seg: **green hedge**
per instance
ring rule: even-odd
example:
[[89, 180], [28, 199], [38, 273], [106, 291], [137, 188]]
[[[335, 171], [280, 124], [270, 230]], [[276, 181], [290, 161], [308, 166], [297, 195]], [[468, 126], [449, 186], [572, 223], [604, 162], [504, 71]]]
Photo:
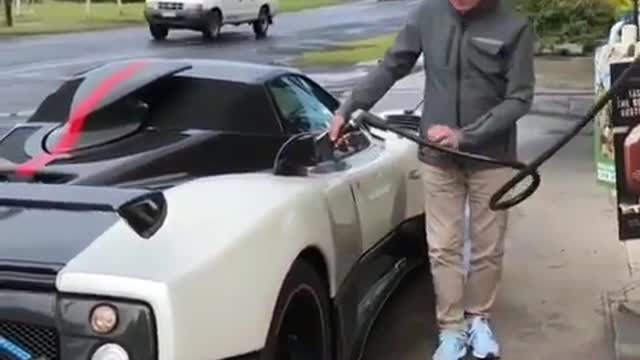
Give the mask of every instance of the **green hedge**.
[[[116, 3], [116, 0], [91, 0], [92, 3]], [[122, 4], [129, 3], [143, 3], [146, 1], [144, 0], [122, 0]], [[84, 4], [87, 0], [53, 0], [56, 1], [61, 1], [75, 3], [80, 3]], [[34, 0], [34, 2], [40, 2], [42, 1]]]
[[584, 44], [587, 50], [592, 50], [598, 40], [608, 37], [609, 27], [615, 23], [617, 14], [617, 8], [611, 0], [512, 0], [517, 9], [527, 14], [534, 26], [538, 35], [541, 39], [541, 46], [570, 42]]

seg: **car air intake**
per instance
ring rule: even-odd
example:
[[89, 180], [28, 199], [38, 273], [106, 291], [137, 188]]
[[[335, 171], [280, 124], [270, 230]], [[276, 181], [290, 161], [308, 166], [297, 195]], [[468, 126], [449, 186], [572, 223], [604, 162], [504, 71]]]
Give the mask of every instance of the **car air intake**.
[[30, 136], [40, 129], [39, 127], [18, 127], [2, 135], [0, 134], [0, 157], [15, 163], [22, 163], [30, 159], [24, 150], [24, 144]]
[[[0, 321], [0, 348], [5, 351], [0, 351], [0, 360], [13, 360], [20, 357], [12, 355], [4, 355], [8, 352], [25, 351], [31, 354], [31, 359], [60, 360], [58, 351], [59, 347], [59, 336], [58, 332], [55, 328], [4, 321]], [[12, 347], [12, 351], [5, 350]]]
[[66, 183], [74, 179], [77, 176], [69, 174], [50, 172], [41, 172], [32, 177], [21, 177], [13, 171], [10, 172], [6, 171], [4, 172], [0, 172], [0, 183], [13, 183], [26, 182], [30, 183], [53, 184], [59, 184]]
[[411, 114], [392, 114], [384, 117], [389, 123], [389, 124], [397, 127], [412, 131], [420, 131], [420, 123], [421, 119], [420, 116], [415, 115]]

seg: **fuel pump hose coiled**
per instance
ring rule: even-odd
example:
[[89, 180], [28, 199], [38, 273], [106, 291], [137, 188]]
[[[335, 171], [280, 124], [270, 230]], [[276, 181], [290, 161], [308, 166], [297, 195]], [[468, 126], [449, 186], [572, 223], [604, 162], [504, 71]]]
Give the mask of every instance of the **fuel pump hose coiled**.
[[[353, 127], [361, 128], [369, 126], [385, 131], [389, 131], [414, 142], [421, 146], [430, 148], [457, 157], [512, 168], [517, 170], [516, 174], [493, 194], [490, 200], [490, 209], [495, 210], [503, 210], [513, 207], [530, 197], [538, 188], [541, 182], [541, 177], [538, 171], [540, 167], [578, 134], [620, 91], [624, 89], [634, 70], [640, 63], [640, 55], [638, 55], [622, 73], [610, 87], [591, 107], [585, 116], [578, 122], [565, 134], [552, 145], [531, 162], [527, 164], [517, 161], [506, 161], [477, 154], [444, 147], [425, 140], [415, 132], [392, 125], [384, 119], [368, 112], [360, 110], [355, 113], [351, 121]], [[530, 178], [529, 184], [521, 190], [515, 188], [528, 178]]]

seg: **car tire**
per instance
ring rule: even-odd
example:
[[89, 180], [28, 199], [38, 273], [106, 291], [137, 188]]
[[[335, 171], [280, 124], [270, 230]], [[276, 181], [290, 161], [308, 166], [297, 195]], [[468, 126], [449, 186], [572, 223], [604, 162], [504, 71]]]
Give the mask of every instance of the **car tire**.
[[261, 355], [261, 360], [333, 360], [333, 337], [332, 332], [330, 302], [327, 286], [313, 266], [309, 262], [302, 260], [297, 260], [290, 270], [283, 284], [274, 310], [271, 324], [264, 349]]
[[166, 26], [149, 24], [149, 29], [152, 36], [155, 40], [164, 40], [168, 37], [169, 30]]
[[256, 39], [262, 39], [266, 38], [270, 25], [271, 20], [270, 19], [270, 13], [268, 7], [262, 7], [259, 14], [258, 19], [253, 22], [253, 29]]
[[210, 41], [219, 39], [221, 31], [222, 25], [222, 15], [219, 10], [215, 9], [208, 16], [206, 26], [203, 30], [203, 36], [205, 40]]

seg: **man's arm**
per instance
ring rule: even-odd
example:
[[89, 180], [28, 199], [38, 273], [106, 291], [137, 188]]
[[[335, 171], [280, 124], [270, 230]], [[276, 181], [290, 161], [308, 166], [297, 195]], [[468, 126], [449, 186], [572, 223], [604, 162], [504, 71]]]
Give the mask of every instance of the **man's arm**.
[[410, 15], [407, 23], [397, 36], [394, 43], [386, 53], [382, 61], [353, 89], [352, 93], [336, 112], [337, 114], [342, 116], [347, 120], [353, 112], [359, 109], [368, 110], [372, 108], [398, 80], [409, 74], [416, 63], [422, 51], [422, 45], [419, 20], [423, 9], [419, 8]]
[[460, 149], [472, 149], [487, 142], [491, 141], [494, 136], [509, 129], [523, 116], [530, 110], [533, 100], [535, 88], [534, 51], [535, 34], [530, 25], [526, 25], [520, 34], [509, 60], [507, 76], [508, 82], [506, 95], [504, 101], [479, 118], [473, 123], [463, 128], [460, 144]]

